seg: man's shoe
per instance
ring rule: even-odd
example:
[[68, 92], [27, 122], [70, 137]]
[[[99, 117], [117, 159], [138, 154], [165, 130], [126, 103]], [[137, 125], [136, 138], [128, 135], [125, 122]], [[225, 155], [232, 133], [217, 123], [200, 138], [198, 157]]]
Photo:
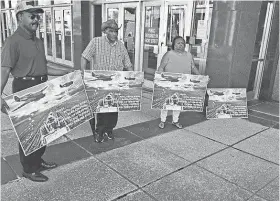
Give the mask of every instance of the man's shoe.
[[57, 166], [57, 164], [55, 163], [48, 162], [50, 163], [48, 163], [44, 161], [42, 161], [40, 165], [39, 171], [40, 171], [56, 168]]
[[114, 139], [114, 136], [112, 131], [108, 131], [110, 132], [106, 132], [106, 134], [109, 140]]
[[22, 175], [24, 177], [31, 180], [31, 181], [38, 182], [44, 182], [48, 181], [48, 177], [39, 172], [29, 173], [23, 172]]
[[103, 134], [100, 134], [96, 133], [95, 138], [95, 142], [100, 143], [104, 142], [104, 138]]

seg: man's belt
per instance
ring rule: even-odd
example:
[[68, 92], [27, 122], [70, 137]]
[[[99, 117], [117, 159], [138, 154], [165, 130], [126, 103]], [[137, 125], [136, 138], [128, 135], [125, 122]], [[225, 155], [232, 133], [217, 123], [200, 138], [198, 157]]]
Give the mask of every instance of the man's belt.
[[39, 81], [43, 81], [41, 82], [47, 81], [48, 77], [47, 75], [43, 75], [41, 76], [31, 76], [19, 77], [15, 77], [15, 79], [24, 80], [28, 80]]

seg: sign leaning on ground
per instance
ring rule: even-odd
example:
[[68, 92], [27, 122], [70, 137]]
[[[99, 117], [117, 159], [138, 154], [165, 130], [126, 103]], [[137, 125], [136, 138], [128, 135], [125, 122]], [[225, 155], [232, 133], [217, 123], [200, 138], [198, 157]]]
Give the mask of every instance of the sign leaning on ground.
[[230, 118], [248, 118], [247, 99], [246, 92], [246, 88], [210, 88], [206, 90], [209, 96], [208, 105], [206, 111], [206, 118], [209, 119]]
[[20, 144], [26, 156], [55, 140], [93, 117], [80, 71], [76, 71], [57, 78], [13, 94], [5, 98], [6, 101], [10, 108], [8, 114], [14, 128]]
[[152, 104], [151, 108], [154, 109], [177, 110], [188, 111], [194, 111], [201, 112], [203, 111], [205, 96], [206, 91], [209, 78], [208, 76], [199, 75], [195, 75], [176, 73], [163, 72], [163, 73], [156, 72], [154, 80], [154, 87]]
[[128, 71], [107, 71], [89, 70], [85, 70], [84, 75], [84, 81], [87, 95], [89, 99], [92, 110], [95, 113], [119, 112], [132, 111], [141, 111], [142, 88], [142, 84], [144, 80], [144, 72]]

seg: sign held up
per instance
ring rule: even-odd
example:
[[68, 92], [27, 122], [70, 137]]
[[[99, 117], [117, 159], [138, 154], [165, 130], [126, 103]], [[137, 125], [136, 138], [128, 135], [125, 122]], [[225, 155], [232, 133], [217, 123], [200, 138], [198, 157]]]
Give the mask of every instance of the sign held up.
[[199, 75], [195, 75], [176, 73], [162, 72], [164, 73], [155, 72], [154, 87], [152, 105], [152, 109], [176, 110], [189, 111], [196, 111], [201, 112], [203, 111], [205, 95], [207, 87], [208, 81], [208, 76]]
[[84, 73], [84, 81], [86, 89], [86, 92], [88, 96], [92, 110], [95, 113], [119, 112], [132, 111], [141, 111], [142, 88], [142, 84], [144, 80], [144, 73], [135, 71], [116, 71], [86, 70]]
[[46, 145], [89, 120], [93, 117], [80, 71], [76, 71], [24, 90], [18, 92], [6, 97], [5, 100], [10, 108], [8, 111], [9, 116], [23, 151], [26, 156]]

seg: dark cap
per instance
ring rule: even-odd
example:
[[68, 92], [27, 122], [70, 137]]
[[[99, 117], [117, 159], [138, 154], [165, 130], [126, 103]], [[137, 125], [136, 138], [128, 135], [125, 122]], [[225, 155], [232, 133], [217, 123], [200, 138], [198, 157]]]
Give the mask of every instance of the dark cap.
[[122, 26], [118, 27], [118, 25], [115, 20], [108, 20], [104, 22], [103, 22], [101, 26], [101, 30], [104, 32], [106, 28], [110, 28], [115, 30], [119, 30], [121, 27]]

